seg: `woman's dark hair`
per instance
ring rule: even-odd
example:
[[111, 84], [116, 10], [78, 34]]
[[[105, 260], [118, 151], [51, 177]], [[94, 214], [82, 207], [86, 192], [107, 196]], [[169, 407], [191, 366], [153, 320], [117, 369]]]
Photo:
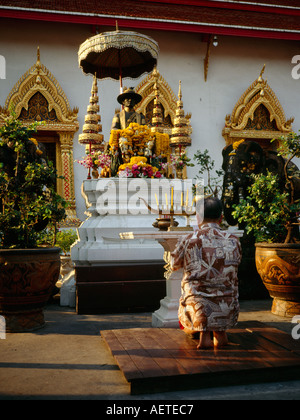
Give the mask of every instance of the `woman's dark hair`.
[[223, 206], [221, 201], [217, 198], [214, 197], [204, 198], [204, 219], [218, 219], [221, 217], [223, 210]]

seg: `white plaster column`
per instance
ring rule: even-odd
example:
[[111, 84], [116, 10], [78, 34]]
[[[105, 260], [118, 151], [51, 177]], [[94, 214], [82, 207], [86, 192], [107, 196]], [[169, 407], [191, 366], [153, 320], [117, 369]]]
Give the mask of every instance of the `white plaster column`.
[[[164, 249], [164, 260], [166, 263], [165, 267], [166, 289], [166, 296], [160, 302], [160, 308], [152, 314], [152, 326], [159, 328], [164, 327], [171, 328], [175, 328], [179, 327], [178, 314], [179, 300], [181, 293], [181, 282], [183, 274], [183, 269], [175, 271], [172, 270], [170, 265], [171, 259], [171, 254], [174, 250], [178, 240], [178, 236], [174, 238], [167, 238], [157, 239]], [[185, 235], [191, 232], [183, 232]]]

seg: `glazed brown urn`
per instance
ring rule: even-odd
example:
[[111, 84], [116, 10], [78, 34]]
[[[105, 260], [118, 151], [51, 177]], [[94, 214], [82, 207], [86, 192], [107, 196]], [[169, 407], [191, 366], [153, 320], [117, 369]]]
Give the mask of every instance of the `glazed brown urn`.
[[264, 284], [273, 300], [272, 313], [278, 315], [286, 317], [292, 317], [296, 315], [300, 315], [300, 244], [281, 244], [257, 243], [255, 257], [257, 270]]
[[55, 285], [58, 280], [60, 271], [60, 248], [39, 248], [35, 249], [4, 249], [0, 250], [0, 315], [5, 318], [7, 332], [22, 332], [31, 331], [43, 327], [45, 323], [43, 310], [51, 295]]

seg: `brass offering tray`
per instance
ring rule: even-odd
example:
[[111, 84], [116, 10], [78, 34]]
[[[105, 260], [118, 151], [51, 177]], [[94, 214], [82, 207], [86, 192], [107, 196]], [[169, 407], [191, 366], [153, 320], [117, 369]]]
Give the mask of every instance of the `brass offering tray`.
[[[180, 212], [174, 211], [173, 198], [172, 194], [171, 204], [170, 208], [165, 210], [161, 209], [158, 205], [157, 209], [152, 208], [142, 197], [139, 197], [145, 204], [148, 209], [151, 213], [158, 214], [159, 216], [153, 224], [154, 227], [160, 230], [173, 231], [186, 231], [193, 230], [189, 223], [189, 218], [196, 215], [196, 211], [191, 212], [187, 212], [187, 204], [184, 211], [184, 207], [182, 204]], [[184, 227], [179, 227], [177, 222], [174, 217], [175, 213], [178, 216], [182, 216], [187, 218], [187, 225]], [[192, 210], [192, 205], [190, 207]], [[167, 206], [168, 208], [168, 203]], [[157, 203], [158, 204], [158, 200]]]

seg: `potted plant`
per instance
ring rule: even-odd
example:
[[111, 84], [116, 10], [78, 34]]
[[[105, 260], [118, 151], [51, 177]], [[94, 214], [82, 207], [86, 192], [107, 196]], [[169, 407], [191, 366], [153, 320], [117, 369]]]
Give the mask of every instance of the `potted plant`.
[[44, 325], [43, 309], [49, 298], [58, 279], [60, 267], [60, 248], [54, 247], [56, 236], [54, 232], [52, 246], [39, 246], [40, 234], [46, 227], [53, 227], [55, 232], [56, 223], [64, 219], [66, 203], [56, 192], [57, 173], [52, 163], [48, 161], [39, 144], [33, 136], [37, 129], [37, 124], [23, 125], [12, 112], [0, 129], [0, 314], [5, 316], [7, 331], [12, 332], [33, 330]]
[[71, 246], [73, 245], [78, 238], [77, 233], [72, 229], [65, 229], [57, 232], [56, 237], [56, 246], [57, 246], [61, 249], [62, 253], [60, 257], [61, 261], [61, 267], [60, 274], [61, 278], [62, 278], [72, 270], [73, 266], [70, 253]]
[[283, 179], [269, 172], [252, 176], [254, 182], [249, 188], [249, 196], [235, 207], [233, 215], [239, 222], [243, 224], [247, 232], [254, 235], [256, 250], [255, 257], [257, 270], [273, 300], [272, 313], [283, 316], [292, 316], [300, 314], [300, 247], [299, 224], [300, 206], [299, 202], [300, 196], [300, 182], [299, 173], [291, 162], [294, 157], [300, 157], [300, 136], [292, 131], [287, 137], [281, 137], [281, 144], [277, 151], [279, 155], [285, 158], [284, 173]]
[[[215, 170], [215, 166], [215, 161], [211, 158], [207, 149], [205, 149], [203, 153], [201, 150], [197, 150], [196, 154], [194, 154], [194, 160], [196, 161], [196, 165], [198, 169], [198, 173], [197, 177], [198, 179], [200, 174], [202, 177], [205, 173], [207, 178], [207, 183], [204, 188], [204, 193], [206, 196], [210, 195], [215, 197], [219, 197], [222, 192], [222, 185], [220, 185], [224, 172], [222, 169], [220, 170]], [[213, 175], [214, 169], [216, 174], [216, 176]]]

